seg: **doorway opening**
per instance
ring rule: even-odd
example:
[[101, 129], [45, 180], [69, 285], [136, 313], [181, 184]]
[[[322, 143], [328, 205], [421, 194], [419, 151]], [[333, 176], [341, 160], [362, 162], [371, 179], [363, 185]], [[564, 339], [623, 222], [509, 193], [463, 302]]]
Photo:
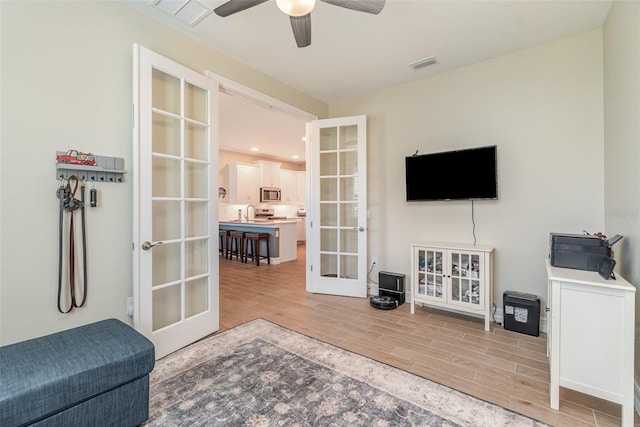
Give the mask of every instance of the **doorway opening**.
[[[296, 234], [294, 245], [295, 261], [286, 261], [282, 263], [283, 271], [292, 269], [296, 271], [295, 280], [300, 282], [301, 289], [306, 289], [305, 261], [306, 257], [306, 219], [308, 191], [308, 145], [306, 141], [308, 125], [315, 116], [210, 72], [206, 72], [207, 76], [219, 82], [220, 89], [219, 98], [219, 171], [220, 193], [224, 195], [218, 198], [218, 217], [222, 227], [223, 223], [256, 218], [257, 213], [269, 212], [272, 217], [295, 221], [294, 233]], [[229, 186], [229, 163], [248, 164], [278, 164], [280, 168], [282, 199], [279, 203], [262, 203], [258, 200], [244, 201], [234, 196]], [[220, 263], [220, 283], [224, 284], [225, 269], [237, 267], [238, 260], [232, 266], [221, 256]], [[246, 267], [264, 271], [261, 267], [257, 267], [248, 263]]]

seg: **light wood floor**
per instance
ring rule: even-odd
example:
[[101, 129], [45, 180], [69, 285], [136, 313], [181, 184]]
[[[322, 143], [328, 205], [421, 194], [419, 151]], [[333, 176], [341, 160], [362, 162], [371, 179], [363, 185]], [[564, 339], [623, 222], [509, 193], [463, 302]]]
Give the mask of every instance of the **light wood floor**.
[[[561, 388], [560, 412], [549, 409], [549, 367], [546, 355], [546, 334], [536, 337], [504, 330], [500, 324], [492, 324], [490, 332], [484, 332], [483, 320], [416, 306], [416, 314], [411, 316], [408, 302], [395, 310], [378, 310], [370, 307], [368, 299], [351, 298], [307, 293], [305, 289], [305, 271], [304, 244], [298, 247], [298, 260], [277, 265], [243, 264], [220, 257], [220, 313], [221, 331], [257, 318], [261, 318], [354, 352], [405, 370], [545, 422], [555, 426], [620, 426], [620, 406]], [[640, 425], [637, 414], [635, 425]]]

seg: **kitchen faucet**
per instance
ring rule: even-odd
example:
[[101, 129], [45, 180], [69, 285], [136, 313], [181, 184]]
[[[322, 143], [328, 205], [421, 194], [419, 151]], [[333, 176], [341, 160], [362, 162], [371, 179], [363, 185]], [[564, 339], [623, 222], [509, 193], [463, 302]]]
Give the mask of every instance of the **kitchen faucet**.
[[249, 221], [249, 208], [252, 207], [254, 211], [254, 217], [255, 219], [256, 209], [254, 205], [248, 205], [246, 208], [246, 213], [245, 217], [246, 221]]

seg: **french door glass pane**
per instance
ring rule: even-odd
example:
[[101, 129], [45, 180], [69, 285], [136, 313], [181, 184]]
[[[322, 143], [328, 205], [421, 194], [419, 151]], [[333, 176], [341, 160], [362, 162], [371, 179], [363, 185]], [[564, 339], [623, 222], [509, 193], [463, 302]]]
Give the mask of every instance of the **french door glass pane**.
[[357, 177], [340, 177], [340, 201], [357, 201], [358, 197], [358, 181]]
[[358, 175], [358, 164], [357, 151], [345, 151], [340, 153], [340, 165], [339, 169], [341, 175]]
[[208, 214], [208, 202], [185, 202], [185, 238], [204, 236], [207, 235]]
[[340, 127], [340, 150], [349, 149], [357, 149], [357, 131], [358, 129], [356, 125], [351, 125], [349, 126], [344, 126]]
[[320, 200], [324, 202], [325, 201], [336, 201], [338, 196], [338, 192], [337, 187], [338, 180], [335, 178], [326, 178], [320, 177]]
[[152, 197], [180, 197], [181, 191], [181, 178], [180, 161], [174, 159], [170, 159], [158, 157], [153, 157], [152, 164]]
[[202, 122], [206, 122], [208, 117], [208, 96], [207, 91], [199, 87], [193, 85], [189, 83], [185, 83], [185, 117]]
[[340, 255], [340, 277], [350, 279], [358, 279], [358, 259], [357, 255]]
[[180, 121], [176, 118], [167, 116], [154, 112], [152, 118], [152, 152], [157, 153], [179, 156], [180, 154], [180, 144], [181, 140], [180, 135]]
[[321, 254], [321, 268], [320, 275], [326, 277], [337, 277], [337, 271], [338, 267], [337, 263], [338, 259], [337, 255], [333, 254]]
[[185, 284], [185, 303], [186, 317], [190, 317], [208, 310], [208, 277], [187, 281]]
[[320, 205], [320, 216], [322, 225], [327, 226], [338, 226], [338, 220], [337, 205], [334, 203], [324, 203]]
[[327, 153], [320, 153], [320, 176], [322, 177], [329, 176], [333, 176], [337, 175], [337, 169], [338, 171], [337, 164], [338, 154], [335, 152], [331, 152]]
[[324, 128], [320, 129], [320, 142], [319, 147], [320, 151], [331, 150], [337, 150], [337, 128], [333, 127], [331, 128]]
[[208, 160], [207, 135], [208, 130], [205, 126], [189, 123], [185, 124], [185, 157], [187, 158], [199, 160]]
[[340, 211], [340, 225], [346, 227], [358, 227], [358, 207], [357, 203], [340, 203], [339, 207]]
[[182, 258], [181, 253], [181, 245], [178, 241], [177, 243], [167, 243], [155, 246], [153, 249], [152, 270], [152, 286], [156, 286], [175, 281], [180, 280], [181, 276], [181, 262]]
[[187, 278], [207, 273], [208, 271], [208, 241], [205, 239], [202, 240], [190, 241], [185, 242], [185, 277]]
[[206, 198], [208, 195], [208, 165], [206, 164], [185, 161], [185, 173], [186, 189], [185, 193], [187, 198]]
[[339, 251], [343, 254], [345, 252], [358, 254], [358, 231], [351, 229], [340, 229], [340, 247]]
[[180, 79], [165, 73], [157, 69], [153, 69], [152, 74], [152, 107], [161, 110], [179, 115], [181, 110], [180, 106], [181, 95], [180, 97], [181, 87]]
[[177, 322], [181, 320], [181, 289], [180, 285], [176, 285], [163, 288], [152, 290], [152, 303], [153, 307], [152, 314], [152, 327], [154, 331]]
[[338, 230], [334, 229], [321, 229], [320, 234], [320, 241], [321, 251], [337, 252], [338, 247], [338, 243], [337, 245], [338, 237]]
[[153, 217], [152, 232], [152, 240], [157, 241], [173, 240], [180, 238], [181, 232], [181, 217], [180, 202], [176, 201], [164, 201], [154, 200], [152, 203], [152, 213]]

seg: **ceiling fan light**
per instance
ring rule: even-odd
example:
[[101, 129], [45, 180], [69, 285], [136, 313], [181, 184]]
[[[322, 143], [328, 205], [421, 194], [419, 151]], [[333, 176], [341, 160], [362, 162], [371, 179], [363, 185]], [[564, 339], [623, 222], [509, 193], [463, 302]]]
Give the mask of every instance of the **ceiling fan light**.
[[311, 12], [315, 5], [315, 0], [276, 0], [277, 5], [280, 10], [287, 15], [297, 17], [306, 15]]

